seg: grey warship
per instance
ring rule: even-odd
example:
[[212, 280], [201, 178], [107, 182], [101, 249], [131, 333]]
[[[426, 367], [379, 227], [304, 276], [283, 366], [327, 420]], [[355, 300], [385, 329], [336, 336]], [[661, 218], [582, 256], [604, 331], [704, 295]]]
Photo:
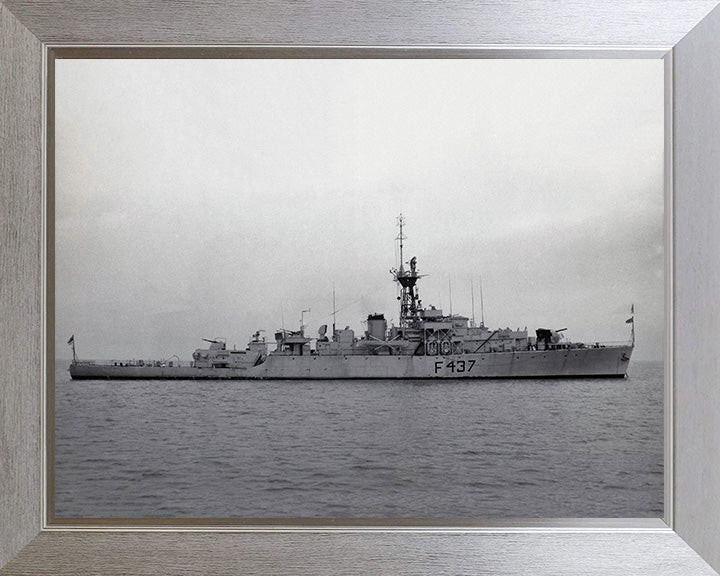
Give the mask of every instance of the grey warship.
[[68, 370], [73, 379], [377, 379], [436, 379], [625, 377], [634, 346], [634, 314], [627, 322], [632, 324], [631, 341], [621, 344], [569, 342], [561, 331], [539, 328], [530, 337], [527, 330], [491, 329], [463, 315], [447, 314], [433, 306], [423, 307], [418, 290], [419, 275], [416, 256], [404, 263], [403, 215], [398, 218], [400, 266], [389, 271], [399, 288], [399, 323], [389, 327], [383, 313], [371, 314], [367, 317], [367, 329], [359, 338], [351, 328], [335, 329], [328, 337], [327, 326], [322, 326], [315, 338], [307, 337], [302, 326], [299, 331], [280, 330], [275, 333], [274, 349], [257, 330], [244, 350], [228, 349], [224, 339], [207, 339], [208, 346], [196, 349], [190, 362], [171, 360], [93, 361], [77, 359], [74, 336], [67, 342], [73, 346], [73, 359]]

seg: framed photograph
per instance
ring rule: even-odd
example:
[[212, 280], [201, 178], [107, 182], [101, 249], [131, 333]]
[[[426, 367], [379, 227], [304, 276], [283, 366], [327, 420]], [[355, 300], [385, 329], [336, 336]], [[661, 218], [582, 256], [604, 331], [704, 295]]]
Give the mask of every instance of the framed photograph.
[[[8, 441], [0, 446], [23, 483], [8, 475], [4, 510], [13, 533], [1, 551], [9, 567], [65, 566], [80, 574], [101, 565], [133, 571], [151, 553], [158, 571], [175, 571], [191, 558], [198, 568], [236, 566], [242, 556], [257, 573], [279, 566], [303, 573], [294, 557], [302, 549], [316, 570], [334, 573], [351, 561], [360, 571], [457, 572], [471, 566], [492, 573], [519, 573], [530, 563], [551, 573], [609, 567], [619, 573], [631, 563], [635, 573], [672, 573], [681, 565], [699, 574], [713, 574], [718, 506], [711, 487], [719, 466], [713, 446], [712, 352], [686, 343], [715, 309], [700, 307], [718, 272], [698, 265], [718, 234], [711, 224], [713, 168], [696, 162], [709, 154], [700, 110], [715, 122], [716, 61], [709, 54], [719, 21], [713, 2], [676, 10], [658, 25], [634, 38], [610, 24], [587, 50], [540, 49], [550, 38], [518, 26], [512, 48], [405, 49], [267, 48], [187, 49], [126, 49], [127, 59], [77, 42], [121, 37], [56, 30], [22, 1], [0, 6], [3, 36], [12, 48], [5, 69], [46, 71], [46, 92], [38, 91], [37, 75], [23, 73], [1, 96], [9, 103], [10, 189], [26, 192], [2, 200], [10, 231], [5, 268], [19, 270], [1, 301], [16, 340], [28, 333], [37, 364], [55, 375], [45, 395], [32, 386], [34, 371], [15, 359], [8, 374]], [[376, 23], [336, 44], [378, 43], [385, 27]], [[457, 27], [432, 39], [461, 44], [470, 31], [455, 11]], [[504, 27], [488, 23], [479, 44], [498, 45]], [[53, 247], [34, 265], [30, 256], [41, 237]], [[498, 462], [477, 462], [479, 437]], [[303, 401], [266, 402], [286, 388]], [[546, 447], [538, 430], [551, 430], [558, 447]], [[595, 460], [599, 446], [622, 460]], [[565, 31], [569, 40], [584, 29], [579, 20]], [[51, 316], [30, 305], [40, 295]], [[28, 193], [45, 183], [46, 201]], [[602, 412], [617, 419], [611, 435]], [[283, 26], [265, 26], [268, 39]], [[232, 43], [219, 32], [212, 43]]]
[[520, 59], [366, 58], [362, 51], [340, 58], [275, 58], [274, 52], [226, 52], [226, 59], [128, 59], [124, 52], [86, 59], [54, 49], [54, 109], [47, 111], [54, 138], [52, 253], [54, 297], [53, 437], [48, 492], [52, 525], [188, 518], [283, 525], [288, 519], [379, 524], [440, 522], [447, 526], [490, 518], [663, 518], [664, 271], [664, 62], [659, 59]]

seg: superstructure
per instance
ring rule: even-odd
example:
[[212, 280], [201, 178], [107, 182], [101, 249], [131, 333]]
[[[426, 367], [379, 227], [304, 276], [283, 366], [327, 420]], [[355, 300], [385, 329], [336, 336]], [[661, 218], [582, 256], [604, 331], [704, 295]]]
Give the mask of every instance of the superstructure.
[[398, 218], [400, 265], [390, 271], [399, 288], [399, 323], [389, 327], [383, 313], [368, 314], [366, 331], [358, 337], [350, 327], [338, 330], [333, 324], [330, 337], [324, 324], [315, 338], [307, 337], [303, 323], [298, 331], [280, 330], [275, 333], [274, 348], [257, 330], [244, 350], [230, 350], [223, 339], [206, 340], [210, 346], [196, 349], [190, 363], [178, 360], [83, 361], [76, 358], [73, 335], [73, 360], [69, 368], [73, 379], [367, 379], [520, 378], [592, 377], [625, 377], [634, 346], [634, 315], [627, 321], [633, 324], [630, 342], [619, 344], [583, 343], [567, 341], [562, 330], [537, 329], [534, 336], [529, 336], [527, 330], [491, 329], [465, 316], [445, 312], [433, 306], [423, 307], [418, 291], [419, 275], [417, 257], [404, 262], [404, 218]]

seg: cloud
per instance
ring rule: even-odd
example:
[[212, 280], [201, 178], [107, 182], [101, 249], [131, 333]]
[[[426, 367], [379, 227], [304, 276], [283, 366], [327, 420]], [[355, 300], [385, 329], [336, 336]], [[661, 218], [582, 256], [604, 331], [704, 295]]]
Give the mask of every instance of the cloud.
[[417, 255], [425, 277], [420, 288], [425, 305], [442, 300], [447, 309], [451, 280], [455, 311], [470, 311], [469, 280], [482, 274], [488, 320], [530, 328], [568, 323], [579, 338], [613, 339], [627, 336], [620, 309], [634, 302], [646, 329], [636, 354], [657, 359], [662, 352], [663, 316], [663, 96], [661, 61], [417, 61], [180, 61], [58, 61], [56, 97], [56, 283], [58, 351], [72, 332], [86, 357], [178, 354], [185, 359], [202, 336], [223, 335], [243, 346], [252, 331], [299, 324], [299, 310], [312, 308], [307, 320], [313, 332], [331, 313], [333, 283], [339, 307], [358, 301], [339, 315], [338, 323], [361, 329], [360, 320], [371, 311], [397, 318], [395, 291], [387, 269], [395, 264], [395, 218], [401, 210], [408, 218], [406, 255]]

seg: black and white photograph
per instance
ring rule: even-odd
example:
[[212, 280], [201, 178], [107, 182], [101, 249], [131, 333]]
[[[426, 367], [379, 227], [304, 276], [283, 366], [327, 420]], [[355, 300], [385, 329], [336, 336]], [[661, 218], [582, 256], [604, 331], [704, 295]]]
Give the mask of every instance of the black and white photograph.
[[663, 514], [663, 400], [666, 340], [665, 310], [664, 69], [661, 59], [76, 59], [55, 60], [54, 113], [54, 388], [53, 503], [55, 519], [264, 519], [279, 523], [290, 519], [475, 520], [498, 518], [661, 518]]

